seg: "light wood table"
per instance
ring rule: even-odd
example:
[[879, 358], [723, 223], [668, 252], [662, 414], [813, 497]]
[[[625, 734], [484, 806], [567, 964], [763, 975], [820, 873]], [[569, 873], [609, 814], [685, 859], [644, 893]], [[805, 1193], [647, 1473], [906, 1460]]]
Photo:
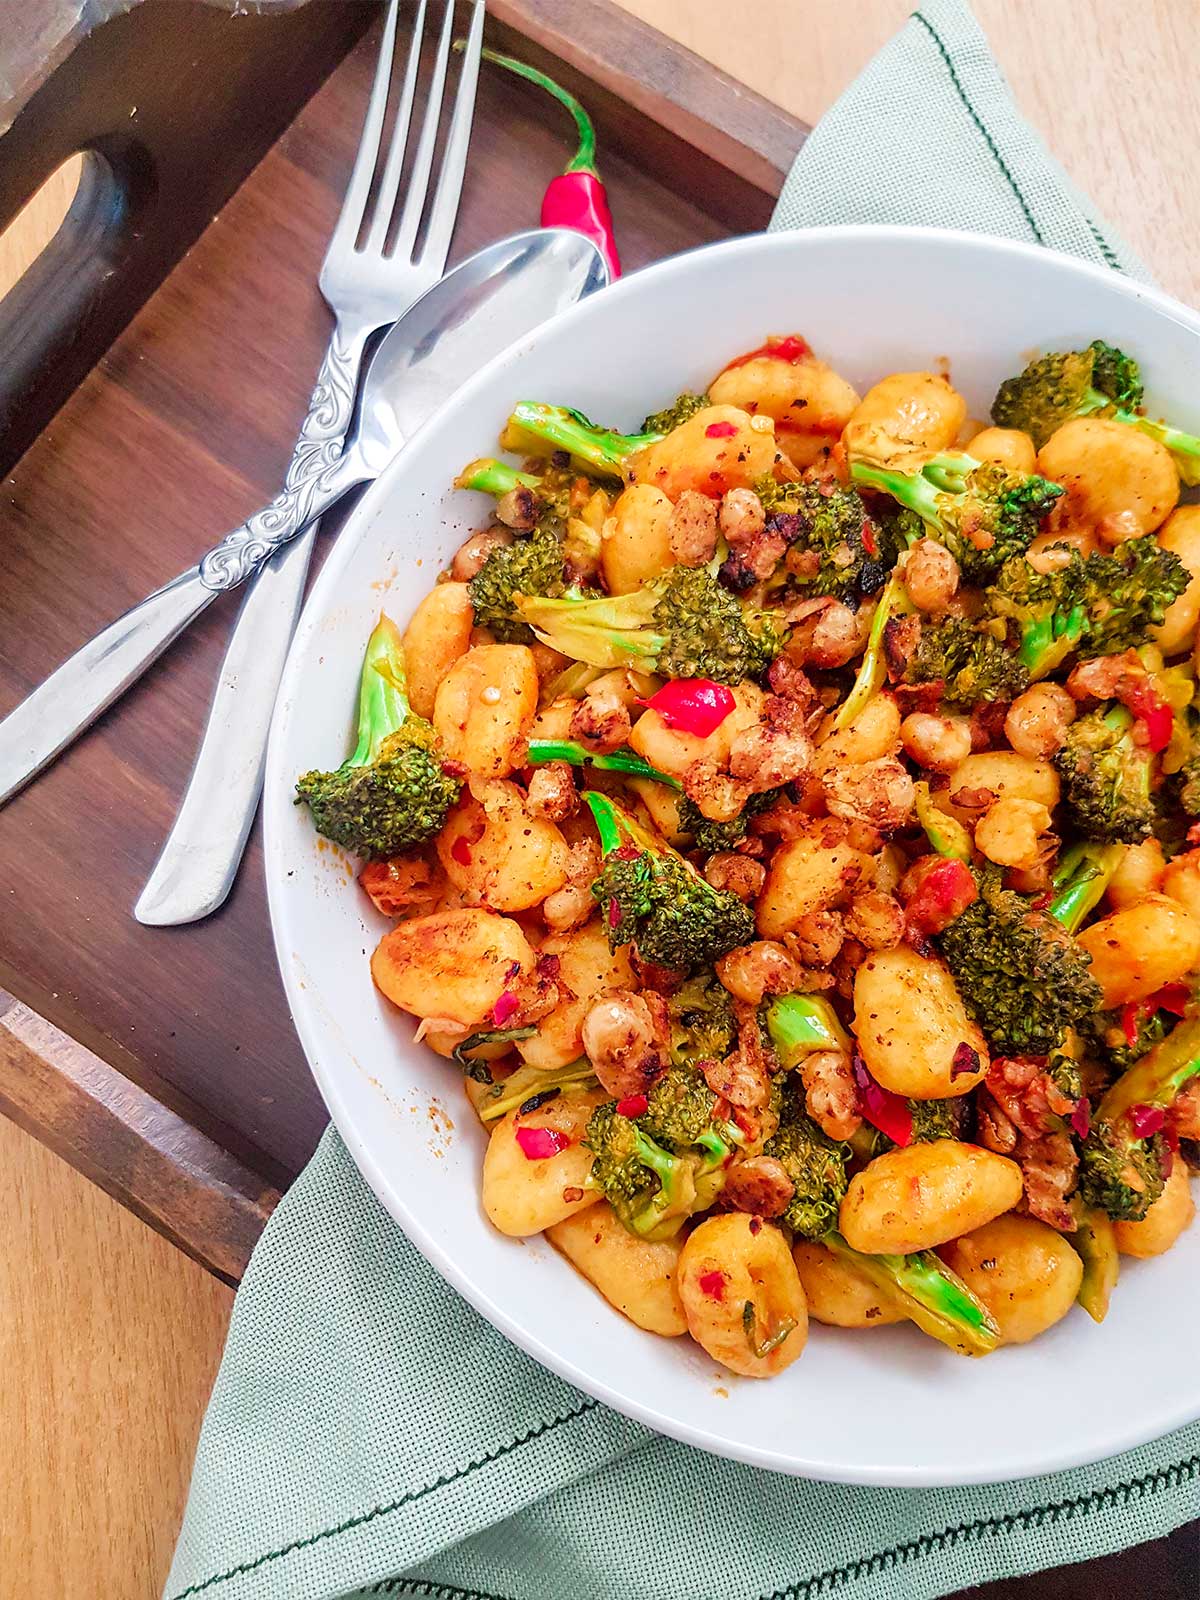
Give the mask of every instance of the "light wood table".
[[[176, 1527], [205, 1396], [218, 1360], [233, 1296], [228, 1290], [20, 1131], [0, 1122], [0, 1212], [7, 1220], [0, 1262], [0, 1507], [0, 1598], [47, 1594], [111, 1595], [136, 1600], [158, 1594]], [[1191, 174], [1200, 140], [1200, 103], [1191, 80], [1194, 5], [1165, 0], [976, 0], [976, 8], [1023, 109], [1068, 170], [1176, 295], [1200, 303], [1200, 263], [1192, 238], [1199, 216]], [[806, 120], [813, 122], [911, 10], [907, 0], [755, 0], [750, 7], [727, 0], [619, 0], [622, 4]], [[53, 230], [71, 192], [66, 178], [50, 188], [0, 243], [0, 293]]]

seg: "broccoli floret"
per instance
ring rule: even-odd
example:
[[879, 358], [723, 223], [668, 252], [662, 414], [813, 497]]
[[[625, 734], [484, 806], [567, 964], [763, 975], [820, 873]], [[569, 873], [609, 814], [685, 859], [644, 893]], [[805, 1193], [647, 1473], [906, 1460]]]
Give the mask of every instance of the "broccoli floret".
[[908, 684], [943, 682], [942, 699], [950, 706], [970, 707], [985, 702], [1014, 700], [1028, 685], [1030, 675], [1020, 657], [1003, 642], [965, 618], [947, 617], [935, 622], [922, 622], [917, 644], [904, 663], [901, 681]]
[[1065, 490], [1043, 478], [1015, 473], [993, 463], [980, 462], [962, 452], [946, 452], [935, 456], [909, 472], [860, 458], [850, 462], [853, 481], [883, 491], [922, 519], [933, 536], [955, 556], [964, 578], [971, 583], [986, 583], [1006, 560], [1025, 551], [1039, 531], [1042, 521]]
[[[952, 1099], [934, 1100], [904, 1100], [913, 1126], [908, 1143], [934, 1142], [941, 1139], [959, 1140], [963, 1137], [964, 1123], [967, 1113], [967, 1096]], [[872, 1157], [896, 1148], [894, 1141], [885, 1133], [864, 1123], [862, 1132], [868, 1135], [868, 1155]]]
[[780, 484], [768, 476], [755, 485], [768, 516], [768, 525], [788, 540], [791, 556], [787, 564], [790, 585], [805, 592], [847, 600], [878, 594], [894, 564], [899, 547], [892, 534], [870, 515], [856, 489], [830, 481]]
[[676, 1061], [724, 1060], [738, 1044], [738, 1031], [731, 995], [711, 972], [690, 979], [683, 983], [667, 1001], [672, 1027], [672, 1055]]
[[673, 1236], [698, 1206], [697, 1181], [699, 1158], [679, 1155], [663, 1148], [643, 1131], [637, 1122], [618, 1113], [616, 1100], [600, 1104], [590, 1116], [584, 1141], [595, 1156], [590, 1181], [601, 1189], [627, 1230], [641, 1236], [658, 1239]]
[[685, 391], [679, 395], [672, 405], [657, 412], [648, 415], [644, 420], [640, 431], [642, 435], [664, 436], [687, 420], [697, 412], [710, 406], [712, 402], [707, 394], [698, 394]]
[[1060, 569], [1041, 574], [1020, 556], [1005, 563], [995, 584], [985, 594], [989, 614], [1018, 628], [1020, 658], [1035, 681], [1056, 670], [1073, 653], [1085, 658], [1117, 652], [1144, 644], [1151, 628], [1161, 623], [1170, 604], [1186, 589], [1190, 576], [1177, 556], [1161, 547], [1152, 535], [1123, 542], [1112, 554], [1083, 557], [1072, 550]]
[[771, 806], [783, 791], [777, 788], [751, 795], [738, 815], [728, 821], [717, 822], [705, 817], [694, 802], [687, 796], [681, 797], [678, 810], [679, 832], [691, 836], [691, 849], [704, 855], [730, 851], [747, 835], [749, 821], [756, 815]]
[[675, 1063], [658, 1079], [648, 1093], [646, 1111], [637, 1120], [642, 1131], [662, 1147], [676, 1154], [698, 1153], [696, 1180], [697, 1193], [703, 1206], [710, 1204], [724, 1180], [724, 1165], [742, 1141], [740, 1130], [728, 1119], [713, 1116], [718, 1100], [697, 1068], [686, 1063]]
[[1143, 389], [1137, 362], [1118, 349], [1097, 339], [1083, 351], [1050, 353], [1031, 362], [1019, 375], [1003, 382], [992, 406], [992, 419], [1000, 426], [1020, 429], [1030, 434], [1039, 449], [1056, 429], [1075, 416], [1099, 415], [1137, 428], [1162, 443], [1172, 454], [1183, 482], [1191, 485], [1200, 480], [1200, 437], [1142, 415]]
[[1200, 1072], [1200, 1018], [1188, 1015], [1165, 1038], [1125, 1072], [1102, 1097], [1081, 1150], [1079, 1188], [1083, 1200], [1117, 1220], [1140, 1220], [1162, 1191], [1167, 1150], [1161, 1133], [1162, 1113], [1172, 1106], [1184, 1086]]
[[629, 594], [591, 598], [569, 594], [560, 599], [517, 599], [517, 609], [539, 639], [572, 659], [607, 668], [627, 666], [673, 678], [705, 678], [728, 684], [761, 677], [783, 645], [783, 633], [771, 613], [751, 614], [705, 569], [678, 566]]
[[1090, 958], [1070, 935], [1099, 897], [1121, 853], [1079, 852], [1070, 858], [1075, 871], [1065, 878], [1045, 911], [1034, 911], [1023, 897], [1000, 886], [1000, 874], [987, 868], [978, 874], [979, 897], [939, 935], [940, 948], [966, 1006], [994, 1048], [1002, 1053], [1045, 1055], [1062, 1044], [1070, 1028], [1083, 1028], [1098, 1008], [1102, 991], [1090, 972]]
[[[582, 470], [610, 477], [622, 477], [629, 458], [658, 441], [670, 428], [653, 427], [631, 436], [597, 426], [578, 410], [536, 402], [518, 402], [511, 414], [501, 439], [504, 448], [535, 455], [549, 456], [564, 450]], [[651, 423], [671, 419], [673, 410], [647, 419]]]
[[608, 797], [589, 790], [584, 797], [597, 824], [604, 857], [600, 876], [592, 886], [592, 893], [600, 903], [612, 949], [634, 942], [642, 959], [688, 973], [704, 968], [730, 950], [754, 939], [754, 914], [731, 892], [714, 889], [687, 861], [662, 840], [653, 837]]
[[1130, 1027], [1126, 1029], [1126, 1007], [1121, 1011], [1103, 1013], [1098, 1019], [1095, 1031], [1109, 1063], [1123, 1072], [1165, 1039], [1177, 1020], [1169, 1012], [1149, 1007], [1140, 1008], [1135, 1006], [1130, 1014]]
[[1151, 793], [1152, 754], [1133, 741], [1133, 715], [1123, 706], [1115, 704], [1092, 711], [1071, 724], [1065, 741], [1053, 761], [1064, 782], [1066, 804], [1077, 829], [1088, 839], [1137, 843], [1152, 834], [1156, 813]]
[[820, 1239], [837, 1227], [840, 1204], [848, 1185], [846, 1166], [848, 1147], [829, 1139], [803, 1109], [803, 1092], [790, 1084], [784, 1095], [783, 1115], [779, 1128], [764, 1146], [764, 1154], [780, 1161], [794, 1187], [794, 1193], [781, 1217], [784, 1223], [805, 1238]]
[[382, 614], [368, 642], [360, 678], [357, 747], [336, 772], [309, 771], [297, 780], [297, 803], [307, 803], [316, 830], [354, 853], [372, 859], [387, 858], [430, 838], [440, 830], [461, 784], [445, 770], [436, 750], [436, 736], [431, 725], [412, 711], [407, 698], [403, 646], [398, 628]]
[[487, 628], [503, 643], [533, 643], [534, 634], [517, 609], [517, 597], [535, 596], [556, 597], [565, 591], [563, 547], [557, 531], [550, 524], [539, 524], [530, 535], [514, 537], [513, 542], [493, 548], [478, 573], [468, 582], [468, 593], [473, 606], [476, 625]]

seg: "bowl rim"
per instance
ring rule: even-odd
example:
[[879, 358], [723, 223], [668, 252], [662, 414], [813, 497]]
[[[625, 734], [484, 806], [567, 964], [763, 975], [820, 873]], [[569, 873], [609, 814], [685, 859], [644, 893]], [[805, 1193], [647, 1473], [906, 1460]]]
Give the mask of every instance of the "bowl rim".
[[[342, 571], [373, 520], [374, 508], [390, 499], [412, 443], [424, 434], [427, 422], [361, 496], [338, 535], [305, 602], [282, 675], [267, 748], [264, 806], [264, 868], [274, 948], [294, 1024], [313, 1078], [352, 1159], [384, 1207], [438, 1274], [512, 1344], [591, 1397], [658, 1433], [717, 1456], [791, 1476], [864, 1486], [926, 1488], [1014, 1481], [1090, 1464], [1142, 1445], [1196, 1419], [1196, 1402], [1188, 1399], [1131, 1417], [1098, 1455], [1093, 1444], [1041, 1450], [1035, 1462], [980, 1466], [948, 1476], [946, 1467], [839, 1464], [740, 1442], [734, 1445], [683, 1419], [622, 1393], [547, 1344], [473, 1281], [470, 1274], [407, 1204], [397, 1184], [373, 1156], [340, 1092], [343, 1074], [321, 1061], [314, 1007], [290, 956], [289, 911], [282, 892], [286, 865], [279, 822], [291, 782], [283, 763], [285, 711], [312, 634], [334, 603]], [[1200, 339], [1200, 315], [1164, 291], [1104, 265], [1088, 262], [1039, 245], [968, 230], [865, 223], [832, 225], [749, 235], [698, 246], [642, 268], [557, 314], [483, 365], [428, 422], [443, 418], [447, 409], [467, 406], [518, 346], [525, 349], [576, 318], [595, 315], [595, 301], [618, 308], [646, 284], [687, 274], [694, 258], [720, 255], [733, 266], [743, 259], [802, 249], [810, 242], [876, 247], [895, 244], [963, 247], [992, 259], [1009, 257], [1036, 262], [1052, 272], [1102, 282], [1126, 298], [1143, 301]]]

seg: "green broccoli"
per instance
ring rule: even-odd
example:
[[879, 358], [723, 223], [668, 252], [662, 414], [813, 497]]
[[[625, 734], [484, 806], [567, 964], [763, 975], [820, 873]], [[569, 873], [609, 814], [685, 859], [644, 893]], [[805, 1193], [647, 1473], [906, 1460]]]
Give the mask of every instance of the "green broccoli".
[[1064, 743], [1053, 759], [1064, 784], [1066, 806], [1078, 831], [1090, 839], [1135, 843], [1150, 836], [1157, 816], [1151, 790], [1153, 755], [1133, 741], [1133, 714], [1123, 705], [1113, 704], [1093, 710], [1071, 724]]
[[372, 859], [390, 857], [437, 834], [459, 793], [460, 783], [445, 770], [436, 750], [436, 736], [431, 725], [412, 711], [407, 698], [403, 645], [399, 629], [383, 614], [368, 640], [360, 678], [357, 741], [354, 752], [335, 772], [309, 771], [297, 780], [297, 803], [307, 803], [316, 830], [354, 853]]
[[1073, 550], [1062, 567], [1050, 573], [1040, 573], [1019, 556], [1005, 563], [994, 585], [984, 595], [991, 616], [1016, 625], [1019, 633], [1019, 656], [1034, 681], [1054, 672], [1072, 653], [1085, 658], [1114, 653], [1144, 644], [1151, 629], [1161, 623], [1170, 604], [1186, 589], [1190, 576], [1178, 557], [1149, 535], [1126, 541], [1110, 554], [1094, 553], [1085, 558]]
[[749, 614], [707, 569], [677, 566], [630, 594], [590, 598], [570, 593], [561, 599], [517, 598], [517, 609], [539, 639], [572, 659], [607, 668], [628, 666], [674, 678], [705, 678], [732, 685], [762, 676], [783, 645], [783, 633], [771, 613]]
[[780, 1126], [764, 1146], [764, 1154], [780, 1161], [793, 1185], [794, 1192], [780, 1219], [797, 1234], [810, 1239], [821, 1239], [837, 1226], [840, 1204], [848, 1185], [846, 1166], [848, 1151], [846, 1145], [830, 1140], [803, 1110], [803, 1091], [785, 1094], [785, 1107]]
[[1063, 1043], [1069, 1029], [1085, 1027], [1099, 1006], [1102, 990], [1090, 972], [1090, 958], [1071, 936], [1098, 899], [1123, 852], [1092, 847], [1068, 853], [1060, 867], [1050, 905], [1035, 911], [1021, 895], [1001, 887], [1000, 873], [987, 867], [977, 874], [980, 896], [944, 929], [937, 939], [965, 1005], [994, 1048], [1001, 1053], [1045, 1055]]
[[980, 1356], [992, 1352], [1000, 1343], [998, 1326], [989, 1311], [960, 1278], [931, 1250], [911, 1255], [865, 1255], [853, 1250], [835, 1231], [825, 1236], [822, 1243], [846, 1266], [867, 1281], [925, 1333], [963, 1355]]
[[1119, 1274], [1119, 1255], [1112, 1221], [1106, 1213], [1083, 1204], [1077, 1195], [1073, 1209], [1076, 1217], [1076, 1231], [1067, 1237], [1083, 1263], [1083, 1275], [1076, 1299], [1078, 1303], [1096, 1323], [1104, 1321]]
[[668, 1004], [672, 1033], [671, 1053], [674, 1061], [723, 1060], [738, 1046], [738, 1032], [731, 994], [709, 971], [687, 980], [669, 997]]
[[528, 535], [515, 537], [511, 543], [497, 546], [490, 552], [479, 571], [468, 583], [468, 592], [474, 611], [476, 625], [490, 630], [501, 643], [532, 643], [535, 635], [518, 610], [521, 598], [536, 596], [556, 597], [564, 593], [566, 585], [562, 541], [550, 524], [540, 524]]
[[699, 1179], [712, 1177], [742, 1142], [742, 1134], [730, 1120], [714, 1117], [717, 1098], [696, 1066], [676, 1062], [657, 1080], [648, 1093], [646, 1111], [636, 1120], [642, 1131], [659, 1145], [676, 1154], [700, 1150], [700, 1166], [697, 1176], [698, 1187], [709, 1197], [716, 1195], [712, 1183], [701, 1185]]
[[1116, 1220], [1140, 1221], [1162, 1192], [1167, 1151], [1161, 1132], [1163, 1112], [1173, 1104], [1184, 1085], [1200, 1072], [1200, 1017], [1185, 1017], [1167, 1037], [1132, 1066], [1103, 1094], [1080, 1152], [1079, 1191], [1083, 1201]]
[[984, 583], [1011, 557], [1024, 552], [1038, 533], [1042, 521], [1065, 490], [1041, 477], [1017, 474], [995, 464], [978, 461], [963, 452], [943, 452], [908, 472], [859, 457], [850, 463], [853, 481], [887, 493], [924, 522], [931, 534], [953, 554], [966, 581]]
[[[934, 1142], [941, 1139], [961, 1139], [967, 1110], [966, 1096], [941, 1100], [915, 1100], [906, 1098], [905, 1102], [911, 1121], [911, 1134], [907, 1143]], [[853, 1149], [863, 1158], [869, 1160], [896, 1147], [894, 1141], [883, 1131], [865, 1122], [853, 1138]]]
[[1200, 438], [1142, 415], [1143, 389], [1137, 361], [1098, 339], [1083, 351], [1057, 352], [1035, 359], [1018, 375], [1003, 382], [992, 405], [992, 418], [999, 426], [1020, 429], [1030, 434], [1038, 450], [1059, 427], [1074, 417], [1098, 415], [1135, 427], [1160, 441], [1172, 454], [1183, 482], [1190, 485], [1200, 481]]
[[832, 481], [779, 483], [768, 475], [754, 485], [768, 515], [768, 525], [787, 539], [792, 556], [787, 565], [789, 584], [805, 592], [850, 601], [879, 593], [895, 561], [899, 546], [890, 532], [871, 516], [856, 489]]
[[592, 894], [601, 903], [611, 948], [634, 943], [642, 959], [687, 972], [702, 969], [730, 950], [755, 938], [754, 914], [731, 892], [714, 889], [687, 861], [663, 841], [652, 836], [610, 798], [590, 790], [583, 795], [597, 825], [604, 857], [600, 876], [592, 886]]
[[937, 621], [922, 623], [917, 644], [905, 662], [900, 680], [906, 684], [943, 682], [942, 698], [947, 705], [969, 708], [981, 703], [1015, 699], [1029, 684], [1029, 674], [1021, 658], [1001, 641], [965, 618], [947, 617]]
[[601, 1189], [626, 1229], [645, 1238], [662, 1239], [677, 1233], [688, 1216], [712, 1199], [701, 1201], [696, 1189], [701, 1157], [680, 1155], [665, 1149], [641, 1129], [638, 1122], [619, 1113], [616, 1100], [598, 1105], [589, 1118], [584, 1142], [594, 1155], [590, 1183]]
[[1194, 694], [1192, 699], [1175, 711], [1174, 727], [1170, 744], [1164, 756], [1164, 769], [1168, 774], [1168, 791], [1186, 817], [1190, 819], [1200, 818], [1200, 703]]
[[640, 434], [662, 437], [686, 421], [697, 412], [710, 406], [712, 402], [707, 394], [698, 394], [685, 391], [679, 395], [672, 405], [649, 415], [643, 421]]
[[630, 777], [652, 780], [677, 791], [681, 788], [680, 780], [654, 767], [635, 752], [625, 747], [606, 753], [592, 752], [576, 741], [552, 739], [531, 739], [527, 746], [527, 764], [532, 767], [557, 762], [565, 762], [577, 767], [611, 771]]
[[[482, 1102], [478, 1114], [483, 1122], [490, 1125], [513, 1110], [522, 1109], [531, 1111], [564, 1093], [580, 1093], [599, 1087], [590, 1062], [582, 1058], [561, 1068], [549, 1069], [520, 1066], [505, 1078], [493, 1084], [491, 1096]], [[536, 1028], [515, 1030], [517, 1035], [533, 1036]], [[461, 1048], [470, 1048], [472, 1043], [468, 1039]]]
[[851, 688], [834, 715], [833, 732], [845, 728], [856, 719], [872, 696], [882, 688], [888, 674], [888, 658], [887, 645], [893, 628], [900, 618], [912, 615], [915, 610], [900, 572], [893, 572], [882, 592], [873, 615], [866, 645]]
[[659, 427], [661, 421], [676, 426], [674, 408], [646, 419], [653, 426], [637, 434], [627, 435], [594, 424], [578, 410], [537, 402], [523, 401], [514, 406], [501, 440], [504, 447], [533, 455], [548, 455], [565, 451], [582, 470], [610, 477], [622, 477], [629, 458], [664, 437], [671, 427]]
[[737, 816], [727, 821], [717, 822], [705, 817], [696, 804], [686, 795], [680, 799], [678, 812], [679, 832], [690, 836], [692, 850], [704, 855], [731, 851], [747, 835], [749, 821], [760, 812], [769, 808], [783, 791], [779, 789], [770, 789], [750, 796]]
[[783, 1068], [790, 1071], [798, 1066], [806, 1056], [817, 1050], [834, 1049], [850, 1052], [852, 1043], [829, 1000], [815, 994], [793, 994], [772, 999], [766, 1011], [766, 1027], [774, 1049]]

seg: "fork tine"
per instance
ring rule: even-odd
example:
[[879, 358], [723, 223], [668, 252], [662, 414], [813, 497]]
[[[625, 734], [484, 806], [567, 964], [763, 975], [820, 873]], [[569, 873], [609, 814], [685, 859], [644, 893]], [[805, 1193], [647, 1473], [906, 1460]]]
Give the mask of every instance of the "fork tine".
[[385, 117], [394, 58], [399, 0], [390, 0], [381, 40], [374, 81], [354, 165], [330, 246], [353, 246], [361, 225], [377, 159]]
[[371, 253], [382, 254], [396, 199], [407, 143], [423, 41], [427, 0], [420, 0], [413, 24], [411, 39], [402, 92], [386, 160], [377, 195], [371, 226], [365, 242], [365, 249]]
[[404, 254], [410, 255], [424, 206], [439, 123], [454, 23], [455, 0], [446, 0], [445, 14], [417, 152], [410, 175], [401, 213], [400, 225], [392, 255], [398, 257]]
[[420, 259], [422, 264], [429, 262], [440, 271], [445, 262], [456, 218], [470, 140], [481, 54], [485, 6], [485, 0], [474, 0], [474, 9], [463, 53], [461, 75], [456, 96], [455, 106]]

